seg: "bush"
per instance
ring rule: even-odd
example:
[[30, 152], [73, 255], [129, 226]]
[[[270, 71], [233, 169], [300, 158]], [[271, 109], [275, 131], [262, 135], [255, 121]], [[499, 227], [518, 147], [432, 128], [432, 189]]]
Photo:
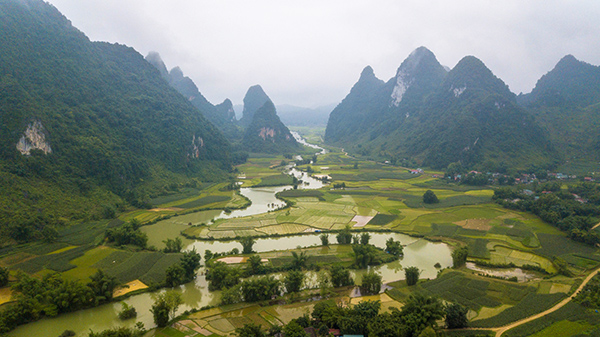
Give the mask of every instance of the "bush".
[[381, 275], [378, 274], [373, 271], [371, 271], [366, 274], [363, 277], [362, 283], [360, 287], [361, 293], [366, 294], [378, 294], [381, 289], [382, 279]]
[[451, 255], [452, 255], [453, 265], [454, 268], [458, 268], [463, 266], [467, 263], [466, 262], [468, 255], [468, 248], [466, 247], [461, 247], [461, 248], [454, 250]]
[[124, 302], [122, 302], [122, 308], [120, 312], [118, 314], [119, 319], [124, 320], [125, 320], [137, 317], [137, 312], [135, 308], [136, 307], [130, 306]]
[[432, 190], [428, 190], [424, 193], [423, 198], [423, 202], [427, 204], [430, 204], [439, 203], [439, 200], [435, 194]]
[[412, 286], [417, 284], [421, 272], [417, 267], [413, 266], [405, 268], [405, 272], [406, 282], [408, 286]]

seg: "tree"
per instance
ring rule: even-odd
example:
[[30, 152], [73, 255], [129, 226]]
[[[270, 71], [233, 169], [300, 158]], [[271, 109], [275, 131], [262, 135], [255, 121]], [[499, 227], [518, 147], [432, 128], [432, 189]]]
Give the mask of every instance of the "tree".
[[329, 238], [328, 234], [321, 234], [319, 237], [323, 246], [328, 246], [329, 244]]
[[371, 237], [369, 233], [367, 232], [363, 233], [362, 233], [360, 237], [360, 244], [363, 245], [368, 245]]
[[306, 337], [307, 335], [304, 330], [298, 323], [296, 320], [292, 320], [288, 324], [284, 326], [283, 331], [285, 336], [288, 337]]
[[242, 296], [243, 296], [245, 302], [253, 302], [269, 300], [273, 297], [280, 294], [280, 288], [281, 282], [270, 275], [257, 278], [248, 279], [241, 283]]
[[105, 273], [103, 270], [100, 269], [90, 277], [90, 282], [86, 285], [91, 288], [96, 297], [97, 301], [101, 303], [107, 301], [111, 301], [114, 290], [117, 287], [118, 283], [116, 278]]
[[317, 274], [317, 282], [320, 290], [320, 294], [323, 298], [327, 296], [331, 291], [330, 289], [332, 285], [329, 274], [327, 271], [323, 270]]
[[313, 310], [311, 314], [312, 318], [317, 321], [322, 321], [324, 313], [327, 311], [331, 308], [337, 308], [335, 302], [331, 301], [319, 301], [314, 305]]
[[354, 285], [354, 282], [350, 275], [349, 270], [338, 264], [334, 264], [331, 269], [331, 281], [334, 287], [340, 287], [345, 286]]
[[180, 293], [175, 291], [170, 290], [165, 292], [161, 293], [156, 297], [155, 301], [150, 310], [153, 314], [155, 324], [159, 327], [165, 327], [168, 323], [171, 318], [173, 318], [178, 308], [183, 302], [182, 297]]
[[137, 312], [135, 308], [136, 307], [131, 306], [124, 302], [121, 303], [122, 307], [121, 310], [118, 314], [119, 319], [124, 320], [125, 320], [137, 317]]
[[439, 299], [432, 297], [427, 297], [418, 293], [414, 295], [410, 295], [404, 306], [400, 312], [399, 316], [406, 329], [408, 336], [418, 336], [425, 328], [436, 326], [436, 321], [444, 317], [445, 312], [443, 304]]
[[368, 294], [378, 294], [381, 289], [382, 281], [382, 277], [378, 274], [373, 271], [370, 271], [363, 276], [362, 283], [360, 287], [361, 293]]
[[461, 247], [461, 248], [454, 250], [451, 255], [452, 257], [453, 263], [453, 267], [455, 268], [459, 268], [465, 265], [468, 255], [468, 248], [466, 247]]
[[377, 256], [379, 252], [378, 252], [377, 248], [371, 245], [353, 245], [352, 247], [354, 254], [355, 261], [355, 265], [360, 268], [366, 268], [370, 265], [376, 263]]
[[209, 250], [205, 250], [204, 256], [205, 264], [213, 258], [213, 253]]
[[291, 268], [294, 270], [300, 270], [303, 268], [305, 268], [307, 263], [308, 257], [304, 251], [301, 251], [299, 254], [292, 250], [291, 255], [292, 255]]
[[166, 274], [166, 278], [165, 282], [168, 287], [174, 287], [179, 285], [185, 283], [186, 277], [185, 275], [186, 273], [184, 269], [180, 263], [178, 263], [173, 265], [166, 269], [165, 274]]
[[417, 267], [413, 266], [405, 268], [405, 274], [406, 282], [408, 286], [412, 286], [417, 284], [421, 272]]
[[246, 324], [241, 328], [237, 328], [235, 331], [238, 337], [266, 337], [266, 335], [261, 326], [253, 323], [248, 323], [250, 324]]
[[423, 195], [423, 202], [427, 204], [430, 204], [439, 203], [439, 201], [437, 197], [433, 191], [431, 190], [427, 190]]
[[394, 241], [394, 239], [390, 237], [386, 242], [386, 251], [387, 253], [397, 257], [403, 255], [403, 248], [400, 242], [401, 241]]
[[169, 321], [169, 310], [168, 305], [164, 302], [157, 302], [155, 301], [150, 310], [152, 312], [155, 324], [159, 327], [166, 327]]
[[2, 267], [0, 267], [0, 287], [4, 287], [4, 286], [8, 285], [9, 279], [9, 272], [8, 268]]
[[252, 275], [261, 274], [264, 272], [264, 268], [262, 264], [262, 260], [260, 256], [258, 255], [253, 255], [248, 258], [248, 264], [246, 268], [246, 274], [248, 275]]
[[185, 252], [181, 258], [180, 263], [183, 268], [185, 272], [185, 281], [188, 282], [194, 279], [196, 275], [196, 271], [200, 266], [201, 257], [199, 253], [196, 252], [195, 248], [190, 251]]
[[[136, 324], [136, 328], [118, 327], [112, 328], [98, 333], [90, 332], [88, 337], [140, 337], [144, 335], [146, 331], [143, 327]], [[75, 335], [70, 335], [73, 336]]]
[[345, 225], [347, 226], [337, 234], [336, 238], [339, 244], [350, 244], [352, 241], [352, 236], [349, 225]]
[[365, 301], [362, 301], [353, 307], [354, 314], [369, 319], [369, 320], [374, 318], [378, 315], [381, 308], [381, 301], [379, 300], [374, 301], [369, 300]]
[[571, 272], [568, 268], [568, 264], [566, 261], [559, 257], [554, 257], [552, 261], [556, 268], [558, 272], [558, 274], [563, 275], [569, 277], [573, 276]]
[[242, 237], [239, 242], [242, 244], [242, 254], [251, 254], [255, 251], [253, 251], [253, 246], [256, 241], [251, 237]]
[[293, 270], [289, 272], [288, 273], [284, 279], [284, 284], [288, 293], [294, 293], [299, 291], [302, 287], [304, 279], [304, 274], [302, 271], [298, 270]]
[[467, 316], [468, 310], [467, 308], [457, 303], [451, 303], [446, 306], [445, 311], [446, 315], [445, 320], [447, 329], [458, 329], [467, 327], [468, 320]]
[[217, 261], [208, 269], [206, 274], [206, 278], [209, 282], [209, 291], [220, 290], [223, 288], [228, 288], [235, 285], [239, 283], [240, 273], [239, 269], [230, 267], [225, 263], [221, 261]]
[[176, 237], [178, 238], [172, 239], [169, 238], [163, 241], [164, 242], [166, 247], [162, 250], [166, 253], [177, 253], [181, 251], [183, 247], [183, 243], [180, 237]]
[[417, 336], [420, 337], [436, 337], [438, 336], [433, 327], [429, 326], [427, 327], [421, 331], [421, 333]]
[[369, 336], [386, 337], [390, 337], [407, 336], [404, 332], [404, 326], [398, 318], [393, 316], [389, 313], [383, 313], [377, 316], [369, 322], [367, 328]]

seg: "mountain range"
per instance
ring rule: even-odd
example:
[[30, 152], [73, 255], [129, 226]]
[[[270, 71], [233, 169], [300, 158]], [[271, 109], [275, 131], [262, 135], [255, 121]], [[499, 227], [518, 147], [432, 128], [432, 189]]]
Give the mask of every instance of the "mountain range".
[[535, 167], [549, 168], [574, 158], [582, 159], [585, 154], [593, 153], [592, 159], [597, 157], [599, 140], [598, 135], [598, 103], [600, 99], [600, 81], [599, 68], [577, 60], [572, 56], [567, 56], [550, 72], [542, 77], [530, 94], [517, 96], [476, 57], [466, 56], [452, 69], [446, 70], [437, 60], [434, 54], [423, 46], [414, 51], [403, 61], [394, 77], [385, 82], [376, 77], [371, 67], [367, 66], [350, 92], [330, 114], [324, 141], [330, 144], [344, 147], [348, 151], [364, 156], [408, 164], [444, 168], [451, 163], [458, 162], [468, 167], [491, 171], [504, 171], [508, 167], [524, 169]]
[[158, 69], [162, 77], [175, 89], [191, 102], [210, 122], [216, 126], [230, 139], [234, 139], [239, 138], [240, 131], [236, 127], [236, 120], [235, 113], [232, 102], [228, 99], [217, 105], [210, 103], [200, 92], [197, 86], [189, 77], [185, 76], [179, 67], [174, 67], [169, 72], [158, 52], [150, 52], [145, 58], [147, 61]]
[[147, 204], [148, 197], [173, 184], [189, 184], [192, 177], [203, 181], [224, 179], [231, 169], [230, 146], [228, 141], [188, 100], [169, 86], [158, 71], [133, 49], [122, 45], [91, 41], [54, 7], [40, 0], [0, 0], [0, 121], [0, 205], [0, 230], [5, 238], [16, 237], [27, 239], [39, 236], [46, 223], [54, 224], [84, 216], [94, 218], [110, 212], [104, 211], [123, 207], [127, 203], [141, 207]]

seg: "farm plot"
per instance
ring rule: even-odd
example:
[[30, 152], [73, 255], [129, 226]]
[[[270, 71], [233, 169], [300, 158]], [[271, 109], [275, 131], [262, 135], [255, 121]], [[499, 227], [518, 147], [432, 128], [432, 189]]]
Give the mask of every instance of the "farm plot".
[[96, 268], [104, 270], [108, 274], [117, 278], [120, 282], [125, 283], [138, 279], [147, 285], [162, 283], [164, 280], [166, 268], [180, 261], [181, 254], [167, 254], [160, 252], [137, 252], [137, 253], [121, 251], [115, 251], [94, 265]]
[[527, 252], [512, 249], [504, 246], [496, 245], [490, 252], [491, 262], [497, 264], [506, 264], [513, 263], [518, 266], [526, 265], [527, 264], [540, 266], [551, 273], [557, 272], [551, 261], [545, 258], [535, 254]]
[[74, 259], [69, 262], [77, 267], [67, 271], [62, 274], [65, 279], [73, 279], [86, 280], [98, 270], [92, 266], [107, 257], [116, 250], [112, 248], [105, 246], [100, 246], [85, 252], [83, 256]]

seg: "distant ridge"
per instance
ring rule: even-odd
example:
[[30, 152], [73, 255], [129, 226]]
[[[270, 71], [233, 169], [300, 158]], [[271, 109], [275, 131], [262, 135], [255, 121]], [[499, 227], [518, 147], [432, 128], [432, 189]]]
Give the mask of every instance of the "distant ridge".
[[244, 115], [240, 122], [251, 120], [246, 127], [242, 143], [247, 150], [251, 152], [272, 153], [289, 153], [299, 149], [299, 145], [291, 134], [289, 130], [281, 121], [277, 115], [275, 106], [259, 84], [249, 88], [244, 98]]
[[169, 72], [158, 52], [150, 52], [144, 59], [157, 68], [163, 78], [174, 88], [186, 98], [212, 123], [216, 126], [231, 140], [239, 139], [241, 132], [235, 126], [236, 122], [235, 113], [231, 101], [228, 99], [216, 106], [209, 102], [200, 92], [197, 86], [189, 77], [185, 76], [179, 67], [175, 67]]
[[385, 83], [376, 78], [371, 67], [366, 67], [346, 98], [332, 112], [328, 122], [325, 138], [327, 143], [343, 147], [357, 154], [377, 159], [413, 165], [425, 165], [436, 168], [443, 168], [455, 161], [471, 167], [485, 167], [491, 170], [502, 170], [505, 165], [513, 167], [526, 167], [530, 165], [549, 165], [558, 155], [548, 140], [543, 129], [538, 126], [530, 113], [516, 104], [516, 96], [480, 60], [472, 56], [465, 57], [449, 72], [438, 62], [433, 53], [424, 47], [419, 47], [403, 61], [394, 77]]

